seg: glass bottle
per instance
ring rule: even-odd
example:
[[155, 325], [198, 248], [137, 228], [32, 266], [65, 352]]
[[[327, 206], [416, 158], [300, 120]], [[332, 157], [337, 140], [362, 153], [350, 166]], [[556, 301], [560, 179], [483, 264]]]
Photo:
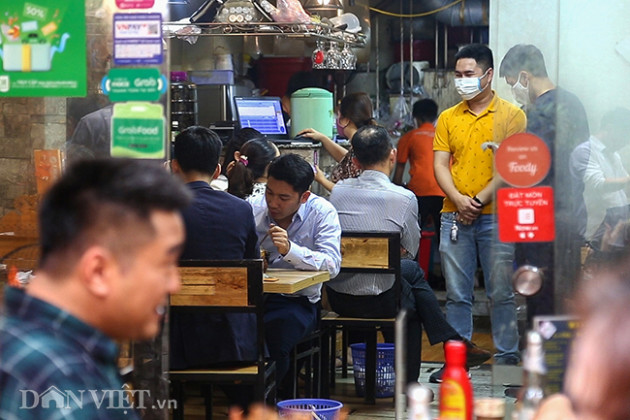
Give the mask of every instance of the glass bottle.
[[537, 332], [533, 331], [529, 331], [527, 335], [527, 342], [526, 349], [523, 361], [523, 385], [519, 392], [513, 417], [513, 420], [532, 420], [544, 396], [544, 384], [546, 372], [546, 367], [544, 359], [543, 342], [542, 336]]
[[445, 352], [446, 360], [445, 369], [443, 375], [443, 381], [440, 387], [440, 401], [439, 405], [440, 413], [440, 420], [472, 420], [472, 407], [473, 395], [472, 386], [465, 366], [466, 364], [467, 351], [466, 344], [460, 341], [448, 341], [445, 345]]
[[431, 392], [428, 388], [416, 383], [409, 385], [407, 392], [408, 399], [407, 418], [409, 420], [432, 420], [430, 413]]

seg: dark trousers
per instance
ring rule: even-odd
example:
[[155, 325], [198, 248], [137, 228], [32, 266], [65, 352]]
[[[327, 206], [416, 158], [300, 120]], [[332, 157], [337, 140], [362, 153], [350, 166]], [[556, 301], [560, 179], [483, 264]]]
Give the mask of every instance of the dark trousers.
[[440, 196], [417, 196], [418, 208], [420, 219], [420, 227], [424, 230], [429, 221], [429, 216], [431, 216], [434, 226], [434, 231], [438, 233], [436, 237], [439, 242], [439, 236], [441, 221], [440, 213], [443, 206], [444, 197]]
[[265, 312], [264, 317], [266, 342], [270, 357], [276, 362], [276, 382], [281, 383], [289, 368], [291, 351], [300, 340], [316, 329], [318, 315], [317, 304], [310, 303], [306, 297], [289, 297], [278, 294], [267, 294], [265, 301]]
[[[407, 368], [406, 375], [407, 383], [418, 381], [421, 357], [421, 338], [423, 325], [426, 330], [430, 343], [433, 344], [460, 337], [445, 319], [438, 302], [432, 290], [424, 278], [424, 273], [415, 260], [401, 260], [401, 306], [410, 310], [407, 325]], [[396, 298], [393, 288], [375, 296], [357, 296], [336, 292], [328, 286], [327, 290], [329, 302], [333, 310], [340, 315], [359, 318], [384, 317], [392, 317], [396, 315]], [[386, 341], [391, 339], [386, 336]]]
[[425, 278], [423, 271], [415, 260], [401, 260], [402, 289], [401, 304], [406, 308], [414, 310], [418, 315], [420, 321], [423, 325], [430, 343], [432, 345], [452, 339], [462, 339], [456, 331], [447, 321], [436, 297], [433, 291]]

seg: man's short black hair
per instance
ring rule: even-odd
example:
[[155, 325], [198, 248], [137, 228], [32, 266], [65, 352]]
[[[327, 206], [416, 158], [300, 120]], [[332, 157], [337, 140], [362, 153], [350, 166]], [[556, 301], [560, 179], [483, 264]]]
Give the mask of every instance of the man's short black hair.
[[412, 114], [415, 119], [422, 121], [432, 122], [436, 120], [437, 118], [438, 105], [434, 100], [427, 98], [418, 100], [414, 103], [413, 108]]
[[356, 158], [362, 166], [370, 166], [382, 162], [388, 158], [393, 147], [387, 131], [384, 127], [380, 126], [369, 125], [359, 128], [353, 137], [352, 145]]
[[40, 250], [40, 266], [53, 273], [65, 273], [81, 253], [90, 246], [97, 243], [108, 245], [115, 254], [125, 257], [133, 255], [138, 243], [154, 233], [150, 218], [153, 211], [175, 212], [184, 209], [192, 199], [190, 193], [182, 182], [167, 171], [160, 163], [136, 160], [107, 158], [80, 161], [69, 167], [64, 174], [43, 197], [38, 214]]
[[508, 77], [517, 78], [520, 71], [526, 71], [537, 77], [548, 77], [544, 59], [542, 52], [536, 46], [529, 44], [517, 44], [509, 49], [501, 62], [499, 70], [499, 77]]
[[461, 49], [455, 54], [455, 60], [466, 58], [470, 58], [475, 60], [480, 67], [484, 72], [490, 68], [494, 68], [492, 51], [485, 45], [481, 44], [472, 44], [465, 46]]
[[282, 155], [274, 159], [271, 163], [268, 170], [268, 176], [280, 181], [283, 181], [292, 186], [295, 191], [301, 195], [309, 189], [314, 179], [314, 169], [302, 156], [291, 153]]
[[218, 164], [222, 149], [222, 143], [218, 135], [213, 131], [205, 127], [199, 126], [193, 126], [184, 130], [176, 136], [174, 144], [174, 157], [183, 171], [186, 172], [195, 171], [210, 175], [214, 173]]

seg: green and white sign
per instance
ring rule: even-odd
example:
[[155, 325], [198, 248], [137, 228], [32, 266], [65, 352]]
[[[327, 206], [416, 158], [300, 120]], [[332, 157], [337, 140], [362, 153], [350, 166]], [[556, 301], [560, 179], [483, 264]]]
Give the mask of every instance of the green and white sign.
[[127, 102], [113, 105], [111, 156], [116, 157], [124, 157], [154, 159], [165, 159], [165, 121], [163, 105], [144, 102]]
[[157, 101], [166, 90], [167, 83], [165, 78], [157, 68], [114, 68], [109, 71], [108, 75], [104, 77], [101, 84], [103, 92], [108, 95], [110, 100], [114, 102], [125, 101]]
[[20, 97], [67, 96], [85, 96], [87, 91], [85, 1], [69, 0], [2, 0], [0, 4], [0, 96]]

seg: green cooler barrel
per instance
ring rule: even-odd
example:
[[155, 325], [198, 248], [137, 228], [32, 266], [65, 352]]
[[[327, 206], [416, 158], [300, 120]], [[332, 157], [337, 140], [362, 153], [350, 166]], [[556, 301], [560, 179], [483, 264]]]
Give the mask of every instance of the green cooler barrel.
[[308, 128], [312, 128], [331, 138], [333, 133], [333, 127], [335, 123], [335, 114], [333, 104], [333, 97], [332, 93], [324, 89], [318, 88], [304, 88], [294, 92], [291, 96], [291, 136], [294, 137], [302, 130]]

